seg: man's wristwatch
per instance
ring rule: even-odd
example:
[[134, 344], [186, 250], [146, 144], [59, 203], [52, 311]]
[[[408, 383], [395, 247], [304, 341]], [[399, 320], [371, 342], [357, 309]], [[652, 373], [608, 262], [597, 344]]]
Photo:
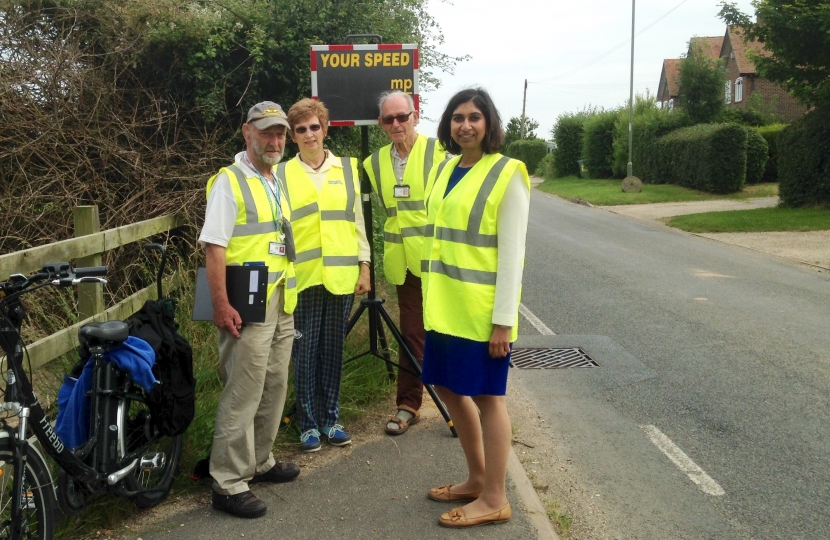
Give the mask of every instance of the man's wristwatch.
[[363, 264], [367, 266], [370, 266], [370, 262], [368, 261], [359, 261], [359, 264]]

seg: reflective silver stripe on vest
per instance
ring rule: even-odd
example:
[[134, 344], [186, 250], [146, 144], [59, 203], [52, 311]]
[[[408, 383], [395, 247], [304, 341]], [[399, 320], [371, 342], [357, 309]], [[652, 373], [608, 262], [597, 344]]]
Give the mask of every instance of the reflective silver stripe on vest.
[[325, 210], [320, 212], [320, 219], [324, 221], [341, 221], [343, 220], [351, 222], [355, 222], [356, 219], [354, 210]]
[[389, 217], [393, 217], [393, 215], [387, 207], [384, 201], [382, 190], [379, 159], [380, 149], [372, 154], [371, 159], [371, 166], [374, 173], [378, 199], [381, 205], [384, 209]]
[[[443, 169], [446, 165], [452, 158], [447, 158], [438, 165], [435, 178], [436, 182], [437, 182], [441, 175]], [[431, 192], [425, 203], [428, 208], [429, 205], [429, 201], [431, 198], [432, 194]], [[445, 194], [441, 194], [442, 199]], [[434, 184], [433, 186], [433, 192], [434, 190]]]
[[414, 201], [399, 201], [397, 204], [397, 208], [402, 211], [414, 211], [425, 210], [425, 205], [424, 201], [420, 200]]
[[397, 207], [387, 208], [383, 207], [386, 209], [387, 216], [390, 217], [396, 217], [397, 215]]
[[[242, 170], [234, 164], [227, 167], [236, 177], [241, 193], [245, 207], [247, 225], [259, 223], [257, 209], [253, 195], [247, 182], [246, 177]], [[236, 234], [236, 225], [232, 236], [243, 236]], [[274, 231], [273, 222], [270, 230]]]
[[324, 256], [323, 259], [323, 264], [330, 267], [335, 266], [355, 266], [359, 264], [358, 257], [356, 256]]
[[426, 151], [424, 161], [424, 189], [426, 189], [428, 183], [429, 173], [432, 167], [434, 159], [434, 153], [437, 139], [433, 138], [428, 138]]
[[351, 167], [350, 158], [346, 157], [341, 157], [341, 161], [344, 171], [344, 177], [347, 193], [347, 200], [345, 217], [339, 218], [349, 220], [354, 223], [355, 217], [354, 208], [356, 195], [354, 185], [354, 178], [353, 171]]
[[291, 289], [297, 288], [296, 287], [296, 277], [289, 277], [286, 282], [286, 288]]
[[[442, 274], [462, 282], [495, 286], [497, 273], [485, 271], [466, 269], [447, 264], [441, 261], [432, 261], [428, 271], [433, 273]], [[424, 271], [423, 267], [429, 261], [422, 261], [422, 271]]]
[[292, 210], [291, 217], [291, 222], [294, 222], [305, 217], [316, 214], [319, 209], [318, 202], [313, 202], [303, 207], [296, 209]]
[[294, 262], [296, 264], [300, 264], [311, 260], [318, 259], [322, 257], [322, 248], [315, 248], [313, 249], [297, 253], [296, 258]]
[[268, 275], [268, 283], [271, 284], [275, 283], [282, 277], [284, 273], [283, 271], [278, 271], [280, 272], [269, 272]]
[[434, 235], [434, 226], [433, 224], [429, 224], [425, 226], [424, 235], [426, 237], [433, 237]]
[[403, 244], [403, 237], [401, 234], [397, 234], [384, 231], [384, 241], [390, 243]]
[[415, 237], [424, 236], [425, 231], [427, 226], [413, 226], [411, 227], [405, 227], [401, 228], [401, 234], [403, 238], [411, 237]]
[[497, 247], [497, 235], [486, 235], [472, 232], [468, 230], [453, 229], [444, 227], [438, 227], [435, 235], [437, 239], [478, 247]]
[[234, 225], [232, 236], [235, 237], [254, 236], [255, 235], [271, 233], [275, 231], [275, 224], [271, 221], [264, 222], [247, 224], [238, 224]]
[[[509, 157], [503, 156], [490, 170], [485, 178], [474, 203], [471, 210], [467, 230], [469, 235], [474, 238], [481, 235], [478, 235], [483, 217], [486, 202], [493, 190], [501, 173], [509, 161]], [[480, 244], [471, 244], [475, 246]]]
[[281, 188], [285, 194], [286, 200], [289, 206], [291, 205], [290, 200], [290, 195], [288, 191], [287, 186], [286, 173], [285, 173], [287, 162], [283, 162], [278, 164], [277, 168], [276, 175], [278, 179], [281, 183]]
[[422, 258], [421, 263], [421, 271], [422, 273], [427, 272], [429, 272], [429, 261]]

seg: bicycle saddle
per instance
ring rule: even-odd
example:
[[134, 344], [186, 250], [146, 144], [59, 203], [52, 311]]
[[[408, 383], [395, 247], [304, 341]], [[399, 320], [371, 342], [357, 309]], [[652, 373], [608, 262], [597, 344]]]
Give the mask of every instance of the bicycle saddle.
[[128, 324], [122, 321], [108, 321], [104, 322], [95, 322], [89, 323], [80, 328], [79, 333], [79, 340], [82, 345], [96, 340], [102, 342], [111, 342], [119, 344], [126, 340], [129, 335], [129, 328]]

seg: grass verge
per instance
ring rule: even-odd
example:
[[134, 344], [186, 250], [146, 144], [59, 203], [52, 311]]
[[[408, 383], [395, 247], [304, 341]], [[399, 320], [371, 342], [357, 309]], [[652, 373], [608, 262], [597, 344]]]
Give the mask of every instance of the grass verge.
[[802, 209], [780, 208], [760, 208], [758, 209], [702, 213], [679, 216], [671, 218], [666, 221], [667, 225], [687, 231], [698, 233], [735, 232], [808, 231], [830, 230], [830, 209], [812, 208]]
[[773, 183], [749, 185], [737, 193], [725, 195], [717, 195], [668, 184], [644, 184], [641, 193], [626, 193], [621, 190], [621, 181], [614, 179], [583, 179], [569, 175], [569, 177], [547, 180], [538, 186], [539, 190], [568, 199], [580, 199], [595, 205], [610, 206], [615, 205], [697, 201], [725, 199], [739, 199], [778, 196], [778, 185]]

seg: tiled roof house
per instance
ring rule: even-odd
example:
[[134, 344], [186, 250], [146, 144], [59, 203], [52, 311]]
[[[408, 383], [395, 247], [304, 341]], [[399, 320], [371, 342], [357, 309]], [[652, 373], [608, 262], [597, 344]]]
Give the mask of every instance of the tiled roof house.
[[738, 107], [744, 109], [748, 108], [749, 97], [756, 92], [763, 97], [763, 105], [770, 108], [780, 121], [790, 122], [800, 117], [806, 112], [806, 108], [799, 104], [792, 95], [776, 84], [756, 74], [755, 66], [748, 53], [751, 51], [759, 55], [766, 55], [771, 54], [764, 49], [762, 44], [757, 42], [746, 42], [744, 33], [740, 26], [727, 26], [719, 56], [726, 61], [727, 80], [724, 89], [724, 99], [727, 106]]
[[[664, 59], [656, 100], [661, 103], [661, 107], [666, 108], [673, 108], [674, 104], [679, 92], [679, 67], [682, 59]], [[722, 47], [723, 37], [719, 36], [712, 37], [693, 37], [690, 41], [690, 51], [692, 47], [699, 47], [704, 54], [710, 58], [714, 59], [719, 58]]]

